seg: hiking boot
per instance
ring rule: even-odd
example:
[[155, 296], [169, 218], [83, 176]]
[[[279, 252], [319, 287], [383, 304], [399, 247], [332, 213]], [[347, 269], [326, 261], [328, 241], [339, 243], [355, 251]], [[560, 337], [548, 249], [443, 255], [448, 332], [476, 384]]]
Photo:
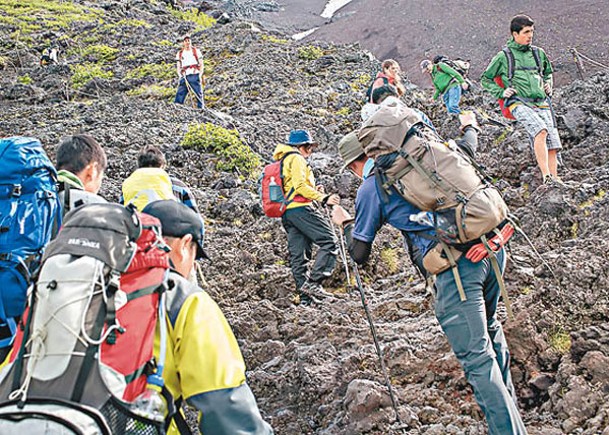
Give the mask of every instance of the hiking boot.
[[308, 297], [314, 301], [312, 302], [320, 303], [324, 299], [330, 298], [334, 298], [334, 294], [325, 291], [320, 283], [310, 281], [306, 281], [300, 289], [300, 294]]
[[554, 178], [549, 174], [548, 174], [543, 177], [543, 185], [550, 186], [554, 185]]
[[311, 297], [303, 293], [299, 292], [298, 294], [299, 298], [299, 303], [296, 305], [304, 306], [308, 306], [312, 305], [314, 301], [313, 300]]

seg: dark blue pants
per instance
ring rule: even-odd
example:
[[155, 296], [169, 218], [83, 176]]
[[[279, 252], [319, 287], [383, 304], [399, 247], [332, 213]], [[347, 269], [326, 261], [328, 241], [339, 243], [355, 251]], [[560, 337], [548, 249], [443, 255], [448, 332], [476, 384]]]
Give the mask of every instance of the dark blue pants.
[[[486, 417], [490, 435], [526, 435], [526, 430], [517, 407], [517, 400], [509, 368], [510, 356], [503, 330], [496, 313], [500, 292], [498, 281], [488, 258], [474, 264], [463, 256], [457, 262], [458, 269], [467, 299], [465, 302], [460, 300], [453, 272], [449, 270], [437, 275], [435, 310], [436, 316], [456, 356], [463, 368], [467, 379], [473, 388], [476, 400]], [[503, 248], [497, 255], [501, 271], [505, 266], [505, 253]]]
[[184, 77], [180, 78], [178, 89], [175, 98], [174, 103], [183, 104], [186, 97], [189, 91], [187, 86], [186, 81], [187, 80], [190, 87], [194, 92], [196, 96], [197, 102], [197, 107], [202, 108], [203, 97], [202, 92], [200, 76], [197, 74], [191, 74]]
[[315, 244], [320, 247], [314, 264], [309, 277], [311, 281], [320, 283], [332, 274], [336, 261], [338, 250], [337, 239], [328, 220], [319, 210], [315, 210], [310, 206], [300, 206], [292, 209], [288, 209], [282, 217], [282, 223], [287, 234], [291, 270], [298, 290], [307, 281], [307, 264], [310, 260], [312, 255], [312, 245]]

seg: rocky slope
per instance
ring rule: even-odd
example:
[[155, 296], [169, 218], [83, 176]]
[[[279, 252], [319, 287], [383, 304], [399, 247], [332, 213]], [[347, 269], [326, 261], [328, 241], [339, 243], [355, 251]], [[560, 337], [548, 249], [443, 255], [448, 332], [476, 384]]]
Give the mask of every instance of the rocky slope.
[[[0, 136], [31, 135], [41, 138], [51, 155], [61, 136], [85, 130], [100, 140], [109, 152], [109, 167], [101, 194], [112, 201], [118, 198], [121, 181], [134, 169], [137, 152], [145, 144], [156, 144], [166, 152], [172, 173], [191, 185], [207, 221], [207, 247], [214, 260], [203, 264], [209, 291], [220, 304], [239, 340], [248, 368], [248, 378], [264, 415], [279, 434], [486, 434], [486, 428], [472, 393], [433, 316], [431, 297], [405, 256], [399, 234], [385, 227], [378, 236], [370, 263], [363, 272], [366, 290], [398, 401], [401, 419], [410, 429], [398, 429], [359, 296], [346, 282], [340, 263], [326, 288], [336, 294], [336, 300], [314, 307], [294, 306], [293, 284], [288, 267], [285, 235], [279, 222], [262, 216], [256, 193], [255, 172], [250, 177], [247, 162], [266, 159], [291, 128], [309, 128], [322, 145], [310, 162], [328, 191], [340, 192], [344, 205], [351, 208], [358, 183], [349, 173], [338, 173], [341, 163], [335, 151], [338, 139], [359, 124], [359, 109], [368, 81], [378, 63], [356, 47], [315, 43], [296, 45], [280, 34], [266, 32], [249, 23], [236, 21], [203, 30], [195, 15], [172, 15], [161, 2], [139, 0], [65, 3], [33, 1], [26, 15], [17, 0], [0, 0]], [[565, 143], [563, 175], [570, 187], [545, 189], [540, 183], [524, 131], [486, 127], [481, 142], [481, 157], [543, 258], [552, 265], [555, 279], [520, 237], [514, 241], [506, 278], [517, 319], [504, 323], [513, 355], [513, 374], [527, 426], [532, 434], [609, 434], [609, 406], [604, 399], [609, 391], [609, 318], [608, 214], [609, 154], [605, 139], [609, 133], [609, 76], [599, 75], [558, 90], [555, 100], [559, 128]], [[189, 30], [208, 61], [207, 103], [211, 110], [198, 111], [171, 103], [176, 34]], [[234, 135], [218, 129], [212, 139], [199, 132], [206, 149], [187, 148], [190, 125], [208, 123], [236, 130], [250, 154], [237, 146], [237, 170], [219, 171], [231, 156], [222, 151], [235, 144]], [[426, 105], [429, 94], [414, 89], [405, 100], [429, 113], [444, 135], [451, 136], [453, 128], [438, 105]], [[63, 46], [62, 64], [45, 68], [38, 67], [39, 48], [55, 40]], [[465, 103], [493, 114], [495, 103], [487, 96], [475, 91]], [[40, 28], [33, 28], [24, 15], [36, 16]]]

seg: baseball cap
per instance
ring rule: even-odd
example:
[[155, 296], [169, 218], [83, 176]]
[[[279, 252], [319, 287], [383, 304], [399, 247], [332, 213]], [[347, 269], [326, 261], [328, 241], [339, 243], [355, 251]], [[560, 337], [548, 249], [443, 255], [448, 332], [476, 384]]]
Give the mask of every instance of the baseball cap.
[[197, 244], [197, 259], [210, 258], [204, 250], [204, 235], [205, 231], [202, 217], [187, 206], [174, 200], [160, 200], [149, 203], [142, 211], [157, 218], [161, 221], [163, 236], [170, 237], [182, 237], [188, 234], [192, 235], [194, 240]]
[[344, 161], [345, 162], [342, 168], [343, 170], [349, 165], [356, 160], [363, 154], [365, 154], [364, 150], [359, 140], [357, 135], [357, 131], [352, 131], [346, 135], [339, 141], [338, 148], [339, 153]]
[[426, 69], [431, 65], [431, 61], [427, 59], [426, 59], [422, 61], [421, 60], [420, 66], [421, 70], [425, 70]]

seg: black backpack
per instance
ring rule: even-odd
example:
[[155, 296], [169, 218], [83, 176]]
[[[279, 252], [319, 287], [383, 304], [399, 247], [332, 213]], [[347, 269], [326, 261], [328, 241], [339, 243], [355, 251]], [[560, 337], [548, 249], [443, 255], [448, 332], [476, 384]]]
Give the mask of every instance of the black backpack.
[[[373, 87], [375, 82], [378, 78], [379, 77], [375, 77], [372, 82], [368, 88], [366, 94], [366, 103], [371, 103], [372, 101], [372, 97]], [[386, 77], [382, 77], [383, 81], [383, 86], [390, 86], [389, 81]]]
[[467, 78], [470, 66], [470, 62], [459, 58], [452, 60], [446, 56], [442, 55], [438, 55], [433, 58], [433, 64], [436, 65], [441, 62], [446, 64], [455, 70], [465, 78]]

